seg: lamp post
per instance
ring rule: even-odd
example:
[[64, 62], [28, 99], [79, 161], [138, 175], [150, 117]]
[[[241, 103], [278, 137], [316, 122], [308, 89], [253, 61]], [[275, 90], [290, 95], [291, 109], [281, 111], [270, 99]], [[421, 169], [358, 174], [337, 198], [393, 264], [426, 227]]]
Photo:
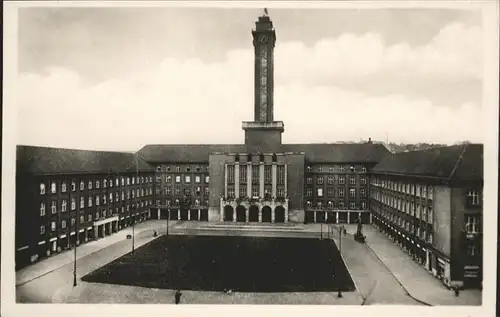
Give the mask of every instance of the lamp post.
[[[77, 275], [76, 271], [77, 259], [77, 250], [78, 230], [78, 222], [79, 210], [76, 205], [76, 201], [75, 203], [76, 212], [75, 227], [74, 225], [75, 233], [75, 239], [74, 254], [74, 258], [73, 277], [73, 287], [77, 287]], [[70, 205], [72, 205], [71, 194], [72, 187], [69, 192], [69, 197]], [[75, 186], [76, 188], [76, 183]]]
[[[344, 230], [344, 226], [342, 224], [342, 226], [338, 228], [339, 232], [339, 252], [342, 258], [342, 234]], [[340, 298], [342, 298], [342, 293], [339, 289], [337, 297]]]

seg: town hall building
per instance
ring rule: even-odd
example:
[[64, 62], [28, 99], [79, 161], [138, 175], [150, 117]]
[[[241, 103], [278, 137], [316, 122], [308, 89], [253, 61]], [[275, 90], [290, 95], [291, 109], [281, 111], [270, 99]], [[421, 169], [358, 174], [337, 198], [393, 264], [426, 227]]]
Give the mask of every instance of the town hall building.
[[[449, 241], [455, 234], [459, 234], [461, 224], [454, 222], [455, 230], [441, 231], [433, 236], [429, 218], [422, 224], [410, 224], [407, 215], [397, 214], [384, 196], [387, 188], [408, 193], [407, 185], [419, 178], [417, 170], [405, 176], [392, 187], [395, 174], [391, 169], [394, 157], [384, 145], [371, 142], [359, 143], [282, 144], [285, 123], [274, 118], [274, 51], [276, 40], [276, 32], [270, 17], [266, 14], [259, 18], [252, 33], [254, 50], [254, 120], [241, 122], [246, 137], [241, 144], [158, 144], [146, 145], [135, 153], [126, 153], [64, 149], [30, 146], [17, 146], [16, 199], [16, 269], [80, 244], [99, 239], [142, 221], [153, 219], [239, 223], [375, 223], [382, 231], [387, 232], [411, 252], [420, 263], [450, 280], [463, 278], [463, 271], [457, 266], [437, 270], [440, 257], [449, 262], [457, 258], [458, 248], [430, 248], [442, 239]], [[475, 174], [474, 193], [482, 193], [482, 149], [475, 148], [466, 155], [471, 165], [481, 164]], [[398, 226], [413, 234], [410, 245], [396, 233], [401, 231]], [[432, 191], [431, 182], [424, 183], [428, 197]], [[474, 258], [468, 265], [480, 266]], [[475, 276], [479, 276], [479, 269], [474, 269]], [[434, 208], [434, 218], [440, 209]], [[462, 153], [460, 148], [452, 153]], [[369, 179], [374, 172], [377, 177]], [[446, 164], [455, 164], [452, 159]]]

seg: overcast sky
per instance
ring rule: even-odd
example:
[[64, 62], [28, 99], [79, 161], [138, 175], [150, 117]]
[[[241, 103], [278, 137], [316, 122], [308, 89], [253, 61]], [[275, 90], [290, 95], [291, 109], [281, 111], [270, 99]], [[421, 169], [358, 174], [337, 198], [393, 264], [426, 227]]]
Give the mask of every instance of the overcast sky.
[[[19, 13], [19, 76], [18, 80], [19, 138], [18, 143], [92, 149], [135, 150], [145, 144], [170, 143], [243, 143], [241, 122], [253, 119], [253, 51], [251, 30], [262, 9], [152, 8], [25, 8]], [[277, 34], [275, 54], [275, 119], [285, 122], [283, 141], [287, 143], [353, 141], [365, 139], [385, 140], [387, 132], [389, 141], [451, 143], [462, 140], [481, 141], [482, 81], [482, 41], [481, 16], [479, 11], [386, 9], [269, 9]]]

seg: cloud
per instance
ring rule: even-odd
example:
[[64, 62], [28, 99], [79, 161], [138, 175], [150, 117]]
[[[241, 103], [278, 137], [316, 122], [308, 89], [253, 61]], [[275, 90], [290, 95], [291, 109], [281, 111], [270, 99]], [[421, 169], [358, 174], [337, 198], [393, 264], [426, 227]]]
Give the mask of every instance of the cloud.
[[[386, 131], [392, 141], [421, 142], [452, 142], [463, 139], [481, 141], [481, 105], [464, 101], [445, 107], [439, 107], [425, 95], [417, 97], [393, 91], [381, 96], [365, 92], [362, 86], [348, 89], [331, 83], [331, 79], [361, 83], [368, 76], [377, 77], [380, 82], [394, 74], [410, 81], [423, 80], [441, 82], [452, 81], [458, 78], [477, 78], [481, 73], [481, 53], [477, 35], [480, 29], [455, 24], [444, 27], [428, 45], [413, 48], [403, 43], [387, 47], [379, 34], [368, 34], [357, 36], [345, 34], [335, 39], [321, 41], [309, 48], [295, 41], [276, 46], [275, 119], [285, 121], [284, 142], [314, 142], [355, 141], [361, 138], [385, 139]], [[45, 74], [21, 73], [18, 80], [19, 143], [70, 147], [133, 150], [146, 143], [242, 143], [241, 121], [253, 120], [253, 50], [230, 50], [223, 62], [206, 64], [196, 59], [185, 60], [166, 59], [160, 64], [125, 78], [108, 80], [92, 86], [72, 70], [59, 67], [48, 68]]]

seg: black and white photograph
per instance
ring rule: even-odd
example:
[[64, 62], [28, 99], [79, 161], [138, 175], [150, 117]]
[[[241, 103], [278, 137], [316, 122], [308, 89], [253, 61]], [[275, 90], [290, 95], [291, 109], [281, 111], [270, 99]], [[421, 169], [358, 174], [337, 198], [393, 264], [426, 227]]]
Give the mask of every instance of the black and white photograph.
[[327, 3], [314, 2], [118, 1], [6, 2], [4, 17], [4, 64], [1, 282], [2, 316], [104, 315], [274, 315], [377, 316], [495, 316], [498, 197], [498, 1], [470, 2], [351, 1]]

